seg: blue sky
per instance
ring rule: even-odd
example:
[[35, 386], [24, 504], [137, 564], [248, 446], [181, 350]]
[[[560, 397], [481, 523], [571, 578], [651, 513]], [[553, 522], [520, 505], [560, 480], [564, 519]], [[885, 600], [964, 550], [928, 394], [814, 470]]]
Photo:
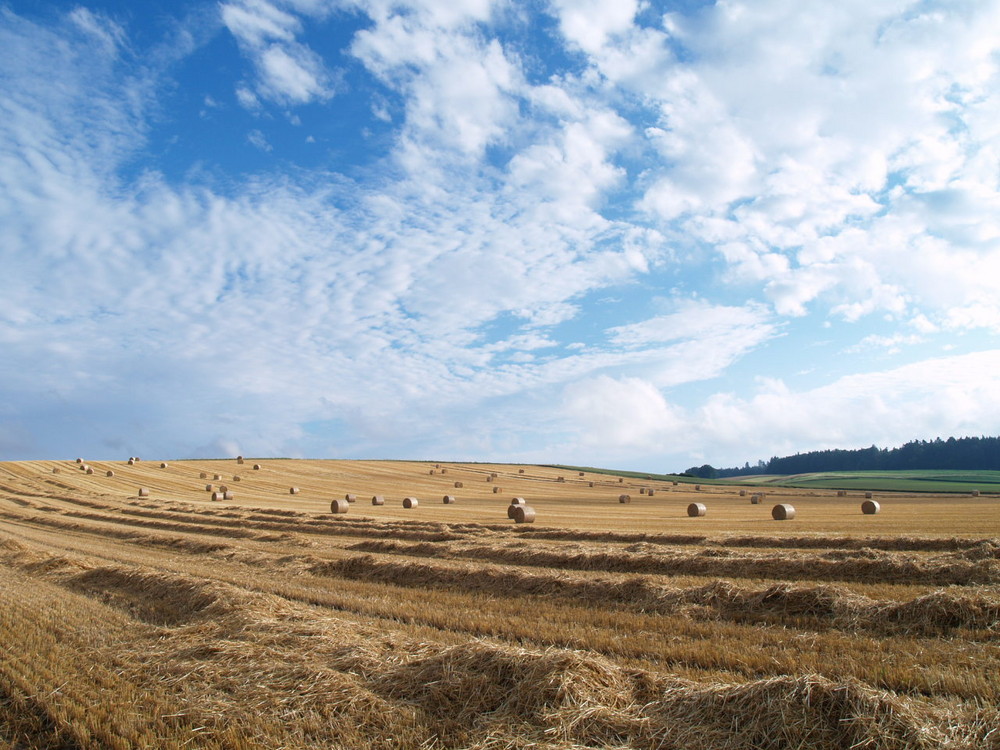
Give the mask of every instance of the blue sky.
[[993, 0], [803, 3], [786, 0], [657, 2], [585, 0], [226, 0], [222, 2], [0, 2], [0, 459], [258, 455], [554, 462], [669, 471], [709, 462], [718, 467], [819, 448], [896, 445], [911, 439], [1000, 433], [1000, 2]]

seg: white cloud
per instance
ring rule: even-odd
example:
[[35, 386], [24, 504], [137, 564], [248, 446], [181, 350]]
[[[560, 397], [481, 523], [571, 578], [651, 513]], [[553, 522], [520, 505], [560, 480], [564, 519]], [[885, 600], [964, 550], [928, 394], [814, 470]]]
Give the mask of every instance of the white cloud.
[[[327, 68], [321, 57], [307, 46], [297, 41], [296, 37], [302, 30], [302, 23], [298, 17], [278, 7], [276, 3], [265, 0], [239, 0], [220, 5], [220, 14], [224, 24], [253, 64], [257, 74], [256, 91], [259, 96], [282, 105], [298, 105], [331, 98], [336, 91], [335, 77]], [[242, 87], [236, 91], [241, 104], [248, 109], [255, 110], [258, 103], [248, 90]]]

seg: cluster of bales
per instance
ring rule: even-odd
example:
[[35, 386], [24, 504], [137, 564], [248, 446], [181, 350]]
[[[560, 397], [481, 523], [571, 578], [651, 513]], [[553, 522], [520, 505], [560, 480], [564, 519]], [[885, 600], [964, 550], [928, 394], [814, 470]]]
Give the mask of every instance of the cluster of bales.
[[[794, 506], [788, 503], [778, 503], [772, 507], [771, 514], [773, 519], [779, 521], [795, 519], [796, 511]], [[873, 499], [873, 492], [865, 492], [865, 500], [861, 506], [861, 512], [865, 515], [873, 515], [879, 513], [881, 509], [880, 504]], [[704, 517], [707, 512], [707, 506], [703, 503], [690, 503], [687, 508], [687, 516], [692, 517]], [[749, 500], [751, 504], [762, 504], [765, 498], [765, 492], [751, 493]], [[846, 491], [842, 490], [837, 492], [837, 497], [847, 497]], [[740, 489], [739, 496], [746, 497], [748, 492], [744, 489]], [[624, 503], [628, 500], [619, 500]]]

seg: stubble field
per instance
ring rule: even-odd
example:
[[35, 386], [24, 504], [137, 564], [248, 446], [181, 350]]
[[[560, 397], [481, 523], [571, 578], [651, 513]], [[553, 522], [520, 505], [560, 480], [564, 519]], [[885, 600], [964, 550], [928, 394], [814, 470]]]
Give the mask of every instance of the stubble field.
[[[735, 487], [681, 485], [529, 466], [400, 462], [260, 460], [248, 461], [91, 462], [92, 475], [70, 461], [0, 463], [0, 747], [21, 748], [756, 748], [1000, 748], [1000, 500], [996, 496], [875, 494], [882, 513], [861, 515], [862, 493], [770, 488], [756, 506]], [[519, 495], [538, 513], [534, 525], [508, 520], [507, 504]], [[778, 502], [795, 506], [795, 519], [774, 522], [770, 509]], [[347, 514], [330, 514], [330, 502], [355, 493]], [[226, 485], [233, 497], [213, 502], [208, 486]], [[705, 517], [686, 516], [692, 502], [705, 504]], [[403, 509], [406, 495], [420, 499], [417, 508]]]

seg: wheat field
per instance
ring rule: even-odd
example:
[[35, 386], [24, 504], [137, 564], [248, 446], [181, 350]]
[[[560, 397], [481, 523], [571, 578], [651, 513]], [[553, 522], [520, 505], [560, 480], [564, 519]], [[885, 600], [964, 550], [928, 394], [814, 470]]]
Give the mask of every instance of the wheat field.
[[[26, 748], [746, 748], [1000, 748], [1000, 497], [876, 493], [881, 513], [861, 515], [862, 494], [768, 488], [763, 503], [752, 505], [735, 487], [682, 485], [533, 466], [410, 462], [229, 459], [193, 461], [88, 462], [90, 475], [74, 461], [0, 462], [0, 748]], [[513, 497], [523, 497], [538, 515], [534, 524], [514, 524], [505, 510]], [[778, 502], [795, 506], [794, 520], [772, 521], [771, 508]], [[331, 514], [331, 501], [357, 495], [346, 513]], [[691, 502], [706, 504], [705, 517], [686, 516]], [[404, 509], [403, 497], [418, 497], [418, 507]], [[211, 500], [224, 484], [232, 498]]]

